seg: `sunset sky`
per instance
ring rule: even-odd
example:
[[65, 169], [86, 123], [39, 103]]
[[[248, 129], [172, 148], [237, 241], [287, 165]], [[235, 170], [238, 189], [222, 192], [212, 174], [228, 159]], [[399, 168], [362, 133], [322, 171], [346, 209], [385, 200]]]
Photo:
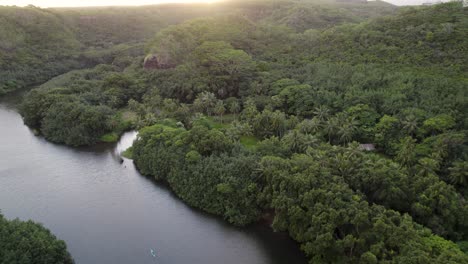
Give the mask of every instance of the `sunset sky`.
[[[24, 6], [30, 4], [37, 6], [43, 7], [84, 6], [105, 6], [128, 5], [144, 5], [164, 3], [182, 3], [205, 2], [215, 2], [218, 0], [0, 0], [0, 5], [11, 5]], [[388, 2], [399, 5], [412, 5], [421, 4], [427, 0], [385, 0]]]
[[10, 5], [25, 6], [31, 4], [36, 6], [45, 7], [59, 7], [90, 6], [118, 6], [147, 5], [165, 3], [186, 3], [215, 2], [215, 0], [0, 0], [0, 5]]

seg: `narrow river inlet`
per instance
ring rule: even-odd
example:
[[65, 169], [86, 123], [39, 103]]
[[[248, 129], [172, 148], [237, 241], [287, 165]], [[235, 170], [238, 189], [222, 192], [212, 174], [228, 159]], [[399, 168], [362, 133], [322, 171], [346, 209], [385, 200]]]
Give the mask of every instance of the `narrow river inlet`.
[[[70, 252], [77, 263], [124, 263], [207, 264], [221, 263], [226, 264], [252, 264], [307, 263], [297, 244], [284, 234], [274, 233], [268, 226], [258, 225], [245, 228], [236, 228], [215, 217], [202, 213], [187, 206], [172, 193], [169, 189], [138, 173], [131, 160], [125, 159], [121, 164], [119, 153], [130, 145], [136, 136], [135, 132], [125, 133], [117, 145], [102, 145], [86, 148], [74, 148], [53, 144], [35, 135], [24, 124], [16, 109], [19, 94], [0, 99], [0, 211], [9, 219], [33, 220], [41, 223], [58, 237], [66, 242]], [[156, 257], [151, 256], [150, 249], [155, 249]]]

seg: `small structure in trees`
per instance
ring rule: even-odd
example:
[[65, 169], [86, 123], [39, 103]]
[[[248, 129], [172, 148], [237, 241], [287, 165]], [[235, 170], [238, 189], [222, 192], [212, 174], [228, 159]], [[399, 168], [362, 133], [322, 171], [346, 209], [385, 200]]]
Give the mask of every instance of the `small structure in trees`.
[[374, 151], [376, 149], [374, 144], [360, 144], [359, 148], [362, 150], [367, 151]]
[[144, 60], [144, 68], [147, 69], [166, 69], [175, 67], [175, 66], [170, 60], [169, 56], [163, 56], [155, 54], [149, 54]]

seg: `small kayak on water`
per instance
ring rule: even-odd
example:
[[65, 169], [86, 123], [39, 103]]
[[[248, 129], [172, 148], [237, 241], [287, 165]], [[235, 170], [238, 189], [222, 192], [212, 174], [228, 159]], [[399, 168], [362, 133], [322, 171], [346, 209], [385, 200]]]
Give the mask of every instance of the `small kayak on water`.
[[152, 249], [150, 249], [150, 252], [153, 257], [156, 257], [156, 254], [154, 250]]

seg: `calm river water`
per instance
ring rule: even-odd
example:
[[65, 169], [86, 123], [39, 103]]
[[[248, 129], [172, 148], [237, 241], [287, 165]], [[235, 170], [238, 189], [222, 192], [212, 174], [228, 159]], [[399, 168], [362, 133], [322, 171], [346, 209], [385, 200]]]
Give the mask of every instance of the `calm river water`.
[[[72, 255], [78, 264], [83, 263], [115, 264], [119, 263], [210, 264], [253, 264], [306, 263], [304, 256], [299, 250], [298, 245], [284, 234], [273, 233], [267, 226], [254, 226], [246, 228], [235, 228], [217, 218], [190, 208], [172, 194], [170, 190], [139, 174], [130, 160], [126, 160], [120, 165], [118, 153], [130, 145], [137, 133], [128, 132], [124, 135], [118, 144], [86, 148], [73, 148], [49, 143], [40, 137], [36, 137], [23, 123], [16, 109], [19, 94], [0, 98], [0, 209], [7, 218], [30, 219], [42, 223], [61, 239], [65, 240]], [[150, 253], [150, 248], [154, 248], [158, 256], [154, 259]]]

